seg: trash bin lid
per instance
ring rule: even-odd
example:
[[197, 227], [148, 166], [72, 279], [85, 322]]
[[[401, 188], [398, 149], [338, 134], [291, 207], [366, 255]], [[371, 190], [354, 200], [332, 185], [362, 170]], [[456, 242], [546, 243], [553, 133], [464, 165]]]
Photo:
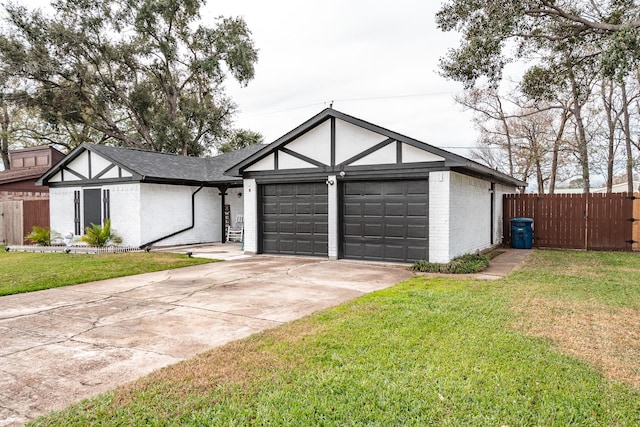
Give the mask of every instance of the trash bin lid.
[[524, 223], [532, 223], [535, 221], [531, 218], [522, 217], [518, 218], [512, 218], [510, 221], [513, 223], [519, 223], [517, 222]]

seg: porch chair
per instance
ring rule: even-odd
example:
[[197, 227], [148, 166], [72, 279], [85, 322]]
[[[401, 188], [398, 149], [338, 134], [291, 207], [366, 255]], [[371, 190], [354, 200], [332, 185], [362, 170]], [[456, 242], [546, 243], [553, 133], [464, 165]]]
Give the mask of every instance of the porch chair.
[[244, 220], [243, 215], [237, 215], [235, 222], [231, 225], [227, 226], [226, 241], [229, 242], [235, 241], [236, 242], [242, 242], [243, 240], [244, 224]]

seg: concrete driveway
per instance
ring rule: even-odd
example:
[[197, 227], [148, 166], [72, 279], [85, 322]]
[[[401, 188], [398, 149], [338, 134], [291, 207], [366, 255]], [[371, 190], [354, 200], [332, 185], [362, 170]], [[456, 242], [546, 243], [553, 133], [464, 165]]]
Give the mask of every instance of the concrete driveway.
[[291, 257], [256, 256], [251, 258], [115, 279], [0, 298], [0, 426], [19, 425], [47, 412], [61, 409], [74, 402], [114, 388], [164, 366], [178, 362], [211, 348], [281, 324], [391, 285], [412, 276], [406, 266]]

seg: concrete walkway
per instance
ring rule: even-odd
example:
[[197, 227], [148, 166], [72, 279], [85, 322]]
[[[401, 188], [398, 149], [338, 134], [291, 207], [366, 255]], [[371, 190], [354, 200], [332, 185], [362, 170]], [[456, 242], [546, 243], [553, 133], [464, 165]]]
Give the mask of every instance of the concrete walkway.
[[494, 280], [499, 279], [505, 276], [515, 269], [520, 268], [533, 251], [530, 249], [504, 249], [504, 253], [491, 260], [489, 268], [481, 273], [474, 275], [476, 278]]
[[[184, 360], [209, 349], [386, 287], [413, 276], [407, 265], [346, 261], [328, 261], [324, 259], [295, 257], [244, 256], [239, 245], [208, 245], [166, 249], [175, 252], [192, 252], [193, 256], [227, 259], [231, 261], [127, 277], [4, 297], [0, 297], [0, 426], [20, 425], [49, 411], [62, 409], [70, 404], [136, 379], [164, 366]], [[508, 250], [494, 260], [487, 271], [474, 277], [493, 279], [502, 277], [523, 261], [532, 251]]]

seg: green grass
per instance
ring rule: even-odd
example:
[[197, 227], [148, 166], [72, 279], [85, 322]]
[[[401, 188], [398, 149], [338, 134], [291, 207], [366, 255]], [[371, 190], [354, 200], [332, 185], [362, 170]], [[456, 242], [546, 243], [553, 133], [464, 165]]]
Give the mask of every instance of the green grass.
[[640, 309], [640, 254], [621, 252], [589, 252], [548, 250], [534, 252], [530, 268], [519, 270], [504, 280], [511, 284], [514, 291], [523, 294], [575, 301], [590, 301], [617, 307]]
[[512, 309], [514, 303], [533, 294], [568, 301], [593, 300], [597, 303], [635, 308], [640, 294], [640, 267], [638, 254], [550, 252], [536, 252], [525, 268], [500, 281], [481, 281], [451, 277], [418, 277], [329, 310], [205, 353], [195, 358], [161, 370], [137, 382], [37, 420], [34, 425], [58, 426], [109, 425], [210, 425], [233, 426], [258, 425], [341, 425], [550, 426], [632, 426], [640, 422], [640, 391], [626, 383], [607, 378], [603, 370], [568, 355], [551, 340], [531, 337], [511, 327], [518, 316]]
[[185, 255], [158, 252], [90, 255], [78, 254], [51, 253], [7, 252], [0, 246], [0, 296], [34, 291], [106, 279], [207, 263], [212, 260], [197, 258], [190, 258]]

